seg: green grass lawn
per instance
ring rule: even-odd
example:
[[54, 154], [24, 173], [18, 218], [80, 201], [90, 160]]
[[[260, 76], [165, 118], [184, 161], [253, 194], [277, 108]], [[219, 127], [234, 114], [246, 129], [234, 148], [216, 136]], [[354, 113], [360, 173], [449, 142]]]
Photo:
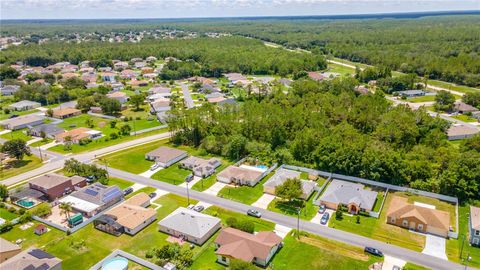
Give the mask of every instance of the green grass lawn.
[[351, 75], [355, 74], [355, 69], [332, 63], [329, 63], [328, 66], [328, 72], [333, 72], [338, 73], [342, 75]]
[[0, 135], [0, 137], [7, 140], [20, 139], [27, 141], [32, 139], [32, 137], [26, 134], [26, 131], [29, 130], [25, 128], [25, 129], [16, 130], [5, 134]]
[[[121, 112], [124, 116], [128, 117], [132, 117], [134, 120], [128, 122], [128, 124], [132, 127], [132, 131], [133, 131], [135, 127], [135, 131], [144, 130], [142, 129], [152, 128], [161, 125], [156, 119], [154, 116], [150, 115], [149, 109], [150, 111], [149, 105], [145, 104], [141, 106], [139, 111], [135, 111], [133, 107], [128, 108], [128, 109]], [[121, 126], [124, 122], [118, 122]]]
[[28, 146], [34, 147], [37, 147], [42, 146], [46, 144], [51, 143], [53, 140], [45, 138], [46, 139], [43, 139], [39, 141], [33, 143]]
[[417, 265], [412, 263], [408, 263], [408, 261], [403, 268], [403, 270], [427, 270], [430, 269], [419, 265]]
[[380, 208], [384, 199], [384, 191], [379, 191], [377, 195], [377, 199], [376, 200], [373, 208], [373, 212], [377, 212], [380, 211]]
[[162, 181], [171, 184], [178, 185], [184, 182], [185, 178], [192, 173], [190, 170], [179, 168], [177, 164], [173, 164], [173, 165], [167, 168], [161, 170], [155, 173], [151, 178], [153, 179]]
[[[480, 268], [480, 248], [470, 246], [468, 242], [469, 236], [469, 225], [468, 221], [469, 213], [470, 209], [468, 205], [459, 206], [459, 235], [458, 239], [448, 239], [446, 246], [446, 253], [449, 260], [454, 261], [460, 263], [464, 263], [464, 260], [469, 253], [472, 259], [469, 263], [469, 266]], [[462, 258], [460, 258], [460, 254], [464, 237], [465, 237], [464, 249], [463, 250]], [[480, 202], [478, 202], [474, 205], [480, 206]]]
[[203, 211], [203, 213], [218, 217], [222, 220], [222, 224], [226, 227], [226, 220], [231, 217], [235, 218], [238, 220], [248, 220], [254, 223], [256, 232], [263, 231], [273, 231], [276, 225], [272, 222], [257, 218], [249, 216], [245, 214], [239, 213], [225, 209], [215, 206], [211, 206]]
[[[138, 174], [146, 171], [155, 163], [145, 159], [145, 154], [159, 147], [167, 144], [169, 140], [160, 140], [153, 142], [138, 146], [114, 153], [102, 157], [102, 163], [105, 159], [108, 163], [108, 166], [126, 171], [131, 173]], [[132, 166], [133, 163], [136, 166]]]
[[275, 172], [271, 172], [270, 174], [266, 176], [258, 183], [254, 187], [246, 186], [239, 186], [235, 187], [227, 186], [220, 190], [217, 196], [220, 197], [225, 198], [236, 201], [246, 204], [251, 204], [258, 200], [263, 194], [263, 185]]
[[147, 195], [151, 193], [156, 191], [156, 188], [155, 188], [148, 186], [143, 188], [142, 188], [126, 196], [125, 197], [125, 198], [129, 198], [139, 193], [146, 193]]
[[368, 269], [368, 266], [382, 259], [365, 254], [361, 248], [350, 246], [336, 241], [330, 240], [315, 235], [303, 234], [298, 240], [291, 232], [284, 240], [284, 246], [273, 258], [271, 265], [276, 269], [310, 269], [334, 270], [343, 269], [347, 270], [354, 269]]
[[10, 212], [6, 209], [4, 208], [0, 208], [0, 218], [7, 220], [12, 220], [18, 217], [19, 216], [15, 213]]
[[435, 95], [424, 95], [426, 96], [422, 96], [410, 98], [406, 99], [407, 102], [418, 103], [422, 102], [426, 102], [435, 101]]
[[478, 120], [467, 115], [461, 114], [456, 115], [451, 117], [461, 121], [466, 122], [477, 122]]
[[297, 200], [290, 202], [275, 198], [268, 206], [267, 209], [271, 211], [287, 215], [297, 217], [297, 210], [300, 206], [302, 209], [300, 213], [300, 218], [306, 220], [311, 220], [316, 214], [319, 208], [313, 204], [313, 200], [315, 196], [315, 193], [310, 196], [309, 201]]
[[389, 207], [392, 196], [392, 193], [387, 195], [383, 211], [382, 211], [378, 220], [377, 218], [361, 216], [360, 223], [356, 223], [356, 217], [344, 214], [342, 220], [335, 219], [335, 216], [332, 216], [329, 223], [329, 227], [330, 227], [361, 235], [381, 241], [407, 248], [421, 252], [425, 245], [425, 236], [416, 233], [412, 233], [405, 229], [397, 226], [391, 225], [386, 223], [386, 214]]
[[456, 91], [464, 93], [479, 91], [480, 91], [480, 89], [466, 86], [460, 85], [458, 85], [451, 83], [435, 80], [428, 80], [428, 85], [430, 85]]
[[135, 183], [126, 180], [114, 177], [111, 177], [110, 176], [108, 185], [116, 185], [122, 190], [134, 184]]
[[41, 159], [33, 155], [30, 156], [25, 156], [22, 161], [21, 159], [20, 161], [16, 160], [9, 162], [9, 168], [7, 169], [0, 169], [0, 180], [9, 178], [26, 172], [37, 168], [43, 165], [42, 164]]

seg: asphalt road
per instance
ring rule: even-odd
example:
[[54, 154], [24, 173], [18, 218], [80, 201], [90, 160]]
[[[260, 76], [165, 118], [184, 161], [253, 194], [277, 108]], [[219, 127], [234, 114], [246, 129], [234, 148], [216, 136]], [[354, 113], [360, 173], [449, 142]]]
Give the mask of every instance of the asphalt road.
[[[446, 269], [444, 270], [464, 269], [464, 266], [453, 262], [447, 261], [428, 255], [421, 253], [354, 234], [316, 224], [308, 221], [300, 220], [299, 225], [301, 230], [316, 234], [326, 238], [335, 240], [360, 247], [370, 246], [378, 249], [389, 255], [403, 260], [434, 269]], [[188, 191], [190, 198], [201, 201], [240, 213], [245, 213], [249, 208], [254, 208], [262, 213], [262, 218], [273, 222], [277, 224], [293, 228], [297, 228], [297, 219], [293, 217], [287, 216], [263, 209], [254, 207], [208, 194], [192, 190]], [[109, 175], [149, 186], [183, 196], [187, 197], [187, 192], [186, 188], [181, 187], [123, 171], [117, 169], [109, 168]]]
[[[0, 181], [0, 183], [9, 186], [14, 185], [21, 182], [43, 174], [57, 170], [62, 168], [65, 160], [70, 158], [74, 158], [82, 162], [89, 162], [93, 159], [105, 155], [143, 144], [158, 140], [165, 139], [170, 137], [170, 133], [162, 133], [136, 139], [100, 149], [85, 153], [73, 155], [64, 156], [60, 154], [47, 151], [47, 154], [53, 155], [50, 160], [41, 167], [13, 177]], [[34, 154], [38, 154], [36, 148], [32, 149]]]

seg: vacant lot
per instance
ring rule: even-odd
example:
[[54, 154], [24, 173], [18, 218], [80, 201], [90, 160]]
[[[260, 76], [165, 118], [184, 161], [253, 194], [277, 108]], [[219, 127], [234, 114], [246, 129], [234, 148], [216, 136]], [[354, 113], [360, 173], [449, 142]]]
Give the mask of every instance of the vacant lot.
[[8, 163], [5, 168], [0, 170], [0, 180], [9, 178], [23, 173], [32, 170], [41, 166], [42, 164], [41, 159], [33, 155], [29, 156], [25, 156], [22, 160], [15, 160]]

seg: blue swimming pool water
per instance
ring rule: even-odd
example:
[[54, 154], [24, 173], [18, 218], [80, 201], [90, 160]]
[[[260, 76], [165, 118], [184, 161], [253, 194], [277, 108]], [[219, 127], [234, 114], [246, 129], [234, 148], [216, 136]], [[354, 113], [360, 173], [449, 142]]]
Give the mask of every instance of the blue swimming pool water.
[[264, 170], [268, 169], [268, 166], [264, 165], [256, 165], [255, 167], [262, 169], [266, 169]]
[[28, 208], [28, 207], [32, 207], [35, 203], [35, 202], [27, 200], [21, 199], [22, 200], [18, 200], [16, 203], [21, 206]]
[[105, 261], [102, 265], [102, 270], [126, 270], [128, 267], [128, 260], [125, 258], [120, 257], [116, 257]]

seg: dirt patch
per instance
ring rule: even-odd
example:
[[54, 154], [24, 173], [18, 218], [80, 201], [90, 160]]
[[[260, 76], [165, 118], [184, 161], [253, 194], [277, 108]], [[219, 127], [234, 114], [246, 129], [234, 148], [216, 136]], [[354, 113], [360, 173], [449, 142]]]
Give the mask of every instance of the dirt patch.
[[303, 243], [311, 245], [320, 248], [324, 250], [355, 259], [363, 261], [367, 261], [369, 260], [369, 256], [361, 252], [354, 250], [348, 249], [344, 247], [336, 245], [333, 243], [331, 243], [318, 239], [302, 236], [301, 236], [299, 241]]

